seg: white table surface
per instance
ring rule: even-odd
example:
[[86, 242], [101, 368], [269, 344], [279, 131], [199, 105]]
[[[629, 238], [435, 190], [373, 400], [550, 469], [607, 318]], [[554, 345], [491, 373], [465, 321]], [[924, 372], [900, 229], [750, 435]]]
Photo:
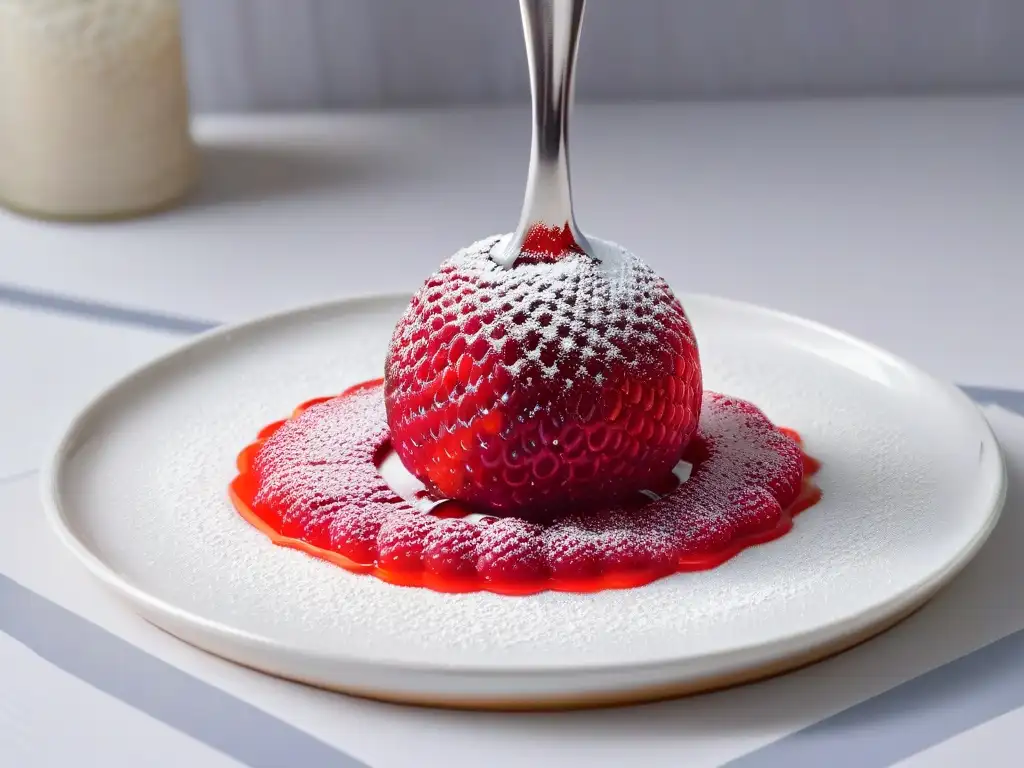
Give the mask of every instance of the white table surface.
[[[949, 590], [898, 629], [835, 659], [763, 684], [679, 702], [606, 712], [537, 716], [484, 715], [411, 709], [358, 701], [267, 678], [189, 648], [137, 619], [92, 583], [44, 528], [34, 474], [48, 442], [89, 395], [126, 371], [187, 338], [167, 320], [112, 315], [111, 306], [213, 321], [233, 321], [312, 301], [379, 291], [412, 290], [446, 254], [478, 237], [515, 226], [529, 149], [527, 114], [518, 109], [366, 115], [206, 118], [196, 121], [206, 166], [202, 186], [188, 207], [150, 219], [109, 225], [49, 225], [0, 213], [0, 501], [10, 527], [0, 541], [0, 577], [19, 585], [16, 600], [44, 600], [107, 630], [81, 641], [97, 661], [85, 672], [68, 659], [84, 651], [74, 643], [49, 658], [26, 629], [0, 623], [0, 765], [36, 766], [73, 758], [81, 765], [275, 765], [243, 752], [241, 732], [215, 738], [177, 719], [176, 681], [199, 679], [297, 729], [287, 739], [309, 734], [333, 748], [303, 765], [539, 765], [719, 765], [795, 732], [799, 734], [736, 765], [800, 765], [817, 743], [834, 765], [888, 765], [897, 754], [911, 768], [961, 765], [968, 760], [1013, 766], [1024, 710], [993, 702], [990, 689], [946, 695], [934, 713], [902, 683], [1024, 628], [1014, 534], [1024, 535], [1024, 496], [1013, 487], [1000, 534]], [[666, 276], [677, 290], [716, 293], [794, 312], [855, 333], [960, 384], [1024, 391], [1024, 304], [1019, 297], [1024, 275], [1024, 98], [959, 99], [579, 108], [574, 124], [573, 162], [579, 220], [585, 230], [630, 246]], [[166, 696], [149, 705], [96, 679], [118, 656], [105, 645], [106, 632], [130, 642], [130, 659], [162, 659], [172, 664]], [[1024, 416], [986, 406], [1010, 457], [1012, 482], [1024, 480]], [[965, 726], [946, 723], [949, 709], [990, 713]], [[916, 727], [922, 734], [911, 751], [895, 743]]]

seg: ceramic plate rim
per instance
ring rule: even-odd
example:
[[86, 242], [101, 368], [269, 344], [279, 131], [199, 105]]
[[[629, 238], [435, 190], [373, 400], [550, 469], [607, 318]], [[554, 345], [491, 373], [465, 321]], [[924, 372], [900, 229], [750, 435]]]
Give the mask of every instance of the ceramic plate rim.
[[356, 309], [409, 300], [412, 294], [397, 292], [359, 295], [294, 306], [251, 319], [218, 326], [200, 333], [132, 370], [95, 394], [67, 423], [46, 454], [40, 473], [40, 489], [46, 520], [58, 538], [99, 582], [127, 601], [149, 621], [181, 638], [151, 616], [191, 625], [213, 635], [254, 648], [270, 650], [320, 664], [381, 668], [395, 672], [495, 677], [557, 674], [567, 676], [649, 671], [698, 661], [717, 666], [730, 659], [740, 661], [756, 653], [763, 665], [813, 649], [878, 624], [885, 624], [885, 619], [923, 604], [955, 577], [974, 558], [1000, 519], [1007, 491], [1005, 457], [992, 428], [976, 404], [956, 386], [936, 378], [906, 360], [871, 343], [821, 323], [769, 307], [704, 293], [677, 293], [683, 303], [715, 304], [735, 311], [765, 315], [824, 334], [888, 362], [942, 390], [962, 408], [969, 408], [991, 457], [998, 462], [998, 480], [990, 489], [987, 524], [944, 567], [865, 610], [836, 622], [784, 635], [769, 642], [754, 641], [716, 652], [696, 655], [671, 655], [630, 662], [588, 661], [570, 666], [562, 662], [550, 665], [504, 664], [475, 661], [452, 668], [450, 664], [346, 654], [343, 649], [329, 652], [299, 649], [282, 642], [203, 617], [152, 594], [119, 575], [75, 534], [65, 515], [60, 488], [61, 477], [69, 462], [77, 435], [122, 391], [174, 361], [216, 340], [243, 331], [249, 332], [286, 320], [296, 320], [344, 308]]

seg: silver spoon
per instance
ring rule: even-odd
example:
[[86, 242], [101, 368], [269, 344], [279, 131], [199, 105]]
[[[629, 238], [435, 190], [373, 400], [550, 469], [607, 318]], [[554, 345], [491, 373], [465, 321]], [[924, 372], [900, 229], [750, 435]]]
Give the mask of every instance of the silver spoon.
[[502, 267], [511, 267], [520, 256], [532, 252], [537, 242], [562, 243], [565, 248], [594, 256], [593, 249], [579, 230], [574, 217], [569, 169], [568, 124], [574, 93], [574, 68], [586, 0], [520, 0], [521, 11], [531, 83], [533, 123], [531, 155], [524, 203], [518, 228], [505, 249], [492, 251], [491, 258]]

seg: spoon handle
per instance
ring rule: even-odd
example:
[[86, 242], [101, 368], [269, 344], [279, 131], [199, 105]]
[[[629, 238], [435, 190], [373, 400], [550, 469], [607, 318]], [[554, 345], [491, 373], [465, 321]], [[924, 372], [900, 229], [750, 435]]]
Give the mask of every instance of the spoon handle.
[[569, 168], [568, 125], [574, 92], [574, 68], [586, 0], [520, 0], [521, 11], [531, 83], [533, 127], [530, 163], [524, 203], [518, 228], [504, 252], [491, 256], [502, 266], [509, 267], [523, 254], [534, 254], [539, 257], [557, 255], [557, 251], [574, 251], [593, 255], [592, 249], [577, 227], [573, 210]]

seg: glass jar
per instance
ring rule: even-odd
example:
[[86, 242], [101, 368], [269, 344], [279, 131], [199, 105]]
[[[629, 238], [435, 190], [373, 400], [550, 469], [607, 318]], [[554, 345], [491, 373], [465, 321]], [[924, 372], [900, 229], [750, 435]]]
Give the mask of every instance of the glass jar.
[[184, 196], [196, 179], [198, 162], [189, 127], [188, 95], [183, 64], [179, 0], [0, 0], [0, 202], [27, 214], [45, 218], [90, 219], [128, 217], [168, 207]]

